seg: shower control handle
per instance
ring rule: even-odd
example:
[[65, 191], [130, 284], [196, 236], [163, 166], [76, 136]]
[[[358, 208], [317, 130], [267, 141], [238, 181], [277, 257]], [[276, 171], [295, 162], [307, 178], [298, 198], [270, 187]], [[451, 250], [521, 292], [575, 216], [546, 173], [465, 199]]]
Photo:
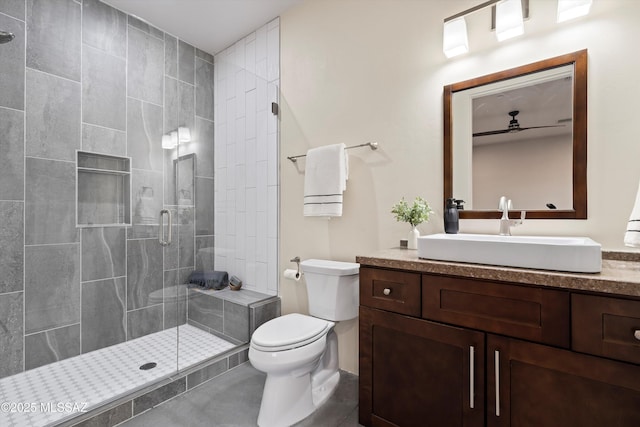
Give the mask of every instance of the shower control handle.
[[[171, 244], [172, 240], [172, 215], [170, 210], [166, 209], [161, 209], [159, 217], [159, 237], [158, 239], [161, 246], [167, 246]], [[164, 219], [166, 216], [168, 219], [168, 231], [165, 238], [165, 226]]]

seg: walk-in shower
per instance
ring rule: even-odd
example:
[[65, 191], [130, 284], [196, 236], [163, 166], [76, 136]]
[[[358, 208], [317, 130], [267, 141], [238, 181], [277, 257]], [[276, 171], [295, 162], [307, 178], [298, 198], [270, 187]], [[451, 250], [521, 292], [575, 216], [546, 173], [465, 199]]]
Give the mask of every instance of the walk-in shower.
[[[267, 141], [278, 129], [266, 122], [271, 82], [257, 73], [256, 62], [268, 63], [254, 51], [253, 73], [229, 55], [215, 58], [174, 36], [96, 0], [17, 0], [0, 3], [0, 139], [3, 154], [0, 158], [0, 350], [0, 418], [1, 426], [72, 425], [106, 410], [110, 419], [135, 415], [246, 360], [246, 346], [253, 328], [280, 313], [276, 294], [277, 256], [266, 251], [277, 253], [277, 228], [268, 226], [277, 205], [277, 179], [263, 177], [264, 191], [255, 182], [260, 173], [278, 169], [271, 160], [267, 169]], [[244, 281], [241, 291], [189, 288], [189, 275], [196, 271], [224, 270]], [[266, 43], [267, 33], [278, 34], [277, 25], [269, 24], [241, 44]], [[216, 67], [224, 67], [224, 75], [215, 76]], [[264, 127], [255, 116], [264, 111]], [[254, 130], [248, 131], [252, 107]], [[214, 123], [214, 106], [220, 115]], [[52, 38], [49, 28], [60, 32]]]

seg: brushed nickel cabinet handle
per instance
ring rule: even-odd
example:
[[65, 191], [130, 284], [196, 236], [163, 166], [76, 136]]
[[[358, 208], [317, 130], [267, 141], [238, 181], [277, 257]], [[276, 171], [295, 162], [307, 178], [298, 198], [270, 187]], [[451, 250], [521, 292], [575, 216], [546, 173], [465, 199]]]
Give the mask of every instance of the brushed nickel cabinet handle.
[[469, 387], [470, 400], [469, 405], [471, 409], [474, 409], [474, 399], [475, 401], [474, 391], [475, 387], [474, 382], [474, 364], [475, 350], [474, 346], [470, 346], [469, 350], [470, 352], [470, 359], [469, 374], [470, 376]]
[[391, 294], [391, 290], [390, 288], [386, 288], [383, 290], [383, 294], [386, 296], [387, 296]]
[[497, 417], [501, 416], [500, 415], [500, 382], [499, 384], [500, 378], [500, 354], [498, 350], [495, 350], [495, 412]]

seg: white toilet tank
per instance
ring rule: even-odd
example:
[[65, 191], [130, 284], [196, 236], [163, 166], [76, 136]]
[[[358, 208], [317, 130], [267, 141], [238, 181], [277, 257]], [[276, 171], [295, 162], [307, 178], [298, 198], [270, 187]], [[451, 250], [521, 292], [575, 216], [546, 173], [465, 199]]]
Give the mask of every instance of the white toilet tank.
[[334, 321], [339, 321], [352, 319], [358, 317], [359, 295], [359, 263], [353, 263], [314, 259], [308, 259], [299, 263], [304, 274], [308, 292], [309, 312], [312, 316]]

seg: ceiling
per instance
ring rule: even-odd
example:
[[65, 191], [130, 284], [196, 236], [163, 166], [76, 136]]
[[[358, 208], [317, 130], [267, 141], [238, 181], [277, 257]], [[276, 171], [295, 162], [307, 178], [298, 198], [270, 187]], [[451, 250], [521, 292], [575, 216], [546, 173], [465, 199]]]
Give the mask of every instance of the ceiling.
[[253, 31], [280, 15], [289, 8], [304, 0], [101, 0], [106, 3], [129, 14], [133, 15], [209, 53], [214, 54], [219, 52]]
[[473, 138], [473, 146], [480, 145], [551, 137], [566, 136], [570, 137], [572, 133], [573, 98], [572, 94], [573, 86], [573, 78], [562, 76], [557, 79], [475, 98], [472, 102], [473, 114], [472, 133], [507, 129], [511, 118], [508, 112], [517, 111], [516, 119], [522, 128], [542, 126], [550, 126], [514, 133], [507, 133]]

